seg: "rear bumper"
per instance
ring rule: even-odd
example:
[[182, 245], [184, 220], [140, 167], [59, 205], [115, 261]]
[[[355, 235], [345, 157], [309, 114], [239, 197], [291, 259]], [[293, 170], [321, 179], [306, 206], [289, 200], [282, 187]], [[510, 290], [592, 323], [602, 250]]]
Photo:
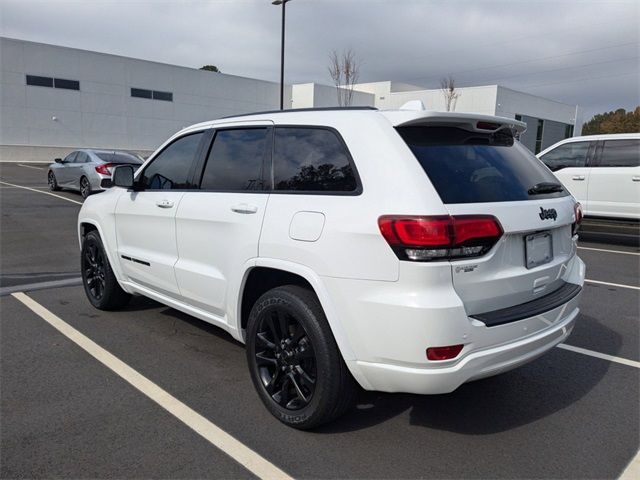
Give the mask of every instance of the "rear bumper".
[[[549, 302], [545, 311], [530, 309], [528, 314], [507, 323], [490, 326], [467, 314], [463, 303], [453, 288], [449, 270], [443, 265], [401, 266], [400, 282], [375, 282], [324, 278], [332, 300], [337, 303], [335, 311], [343, 313], [345, 317], [340, 318], [354, 356], [345, 360], [352, 374], [362, 387], [368, 390], [425, 394], [449, 393], [468, 381], [497, 374], [531, 361], [567, 338], [571, 332], [579, 311], [578, 306], [585, 272], [584, 263], [575, 255], [566, 265], [562, 279], [567, 284], [566, 295], [561, 302]], [[442, 361], [429, 361], [426, 357], [426, 348], [462, 344], [464, 348], [456, 359]]]
[[415, 368], [386, 364], [355, 361], [353, 367], [365, 378], [369, 389], [390, 392], [402, 392], [420, 394], [438, 394], [451, 392], [466, 382], [502, 373], [532, 361], [566, 339], [573, 329], [579, 310], [576, 306], [569, 304], [577, 304], [579, 295], [561, 309], [564, 313], [559, 320], [548, 328], [531, 336], [491, 348], [470, 352], [453, 365], [440, 368]]

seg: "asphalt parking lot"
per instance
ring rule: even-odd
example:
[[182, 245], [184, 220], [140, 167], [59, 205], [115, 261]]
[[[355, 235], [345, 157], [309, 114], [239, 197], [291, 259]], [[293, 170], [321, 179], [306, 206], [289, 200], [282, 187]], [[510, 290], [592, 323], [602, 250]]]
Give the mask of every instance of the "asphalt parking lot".
[[0, 292], [0, 478], [248, 478], [261, 470], [233, 459], [233, 449], [220, 448], [97, 359], [30, 309], [20, 292], [172, 396], [188, 408], [239, 441], [244, 448], [295, 478], [618, 478], [638, 452], [640, 441], [640, 256], [637, 227], [588, 221], [578, 250], [588, 267], [580, 317], [566, 348], [556, 348], [538, 360], [506, 374], [467, 384], [449, 395], [423, 396], [361, 392], [356, 408], [335, 423], [309, 433], [285, 428], [264, 409], [251, 385], [242, 346], [224, 332], [170, 308], [142, 298], [135, 299], [123, 312], [101, 312], [90, 306], [79, 283], [79, 256], [75, 224], [82, 198], [73, 192], [46, 193], [46, 168], [42, 165], [0, 163]]

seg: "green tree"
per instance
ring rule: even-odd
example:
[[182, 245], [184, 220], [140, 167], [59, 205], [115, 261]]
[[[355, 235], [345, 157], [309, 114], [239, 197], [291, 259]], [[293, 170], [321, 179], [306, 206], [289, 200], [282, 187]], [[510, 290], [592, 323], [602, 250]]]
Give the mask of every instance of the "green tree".
[[221, 72], [217, 66], [213, 65], [205, 65], [200, 68], [200, 70], [202, 70], [209, 71], [217, 73], [221, 73]]
[[628, 112], [621, 108], [614, 111], [597, 114], [584, 124], [582, 130], [582, 135], [608, 134], [615, 133], [633, 133], [640, 132], [640, 105], [632, 111]]

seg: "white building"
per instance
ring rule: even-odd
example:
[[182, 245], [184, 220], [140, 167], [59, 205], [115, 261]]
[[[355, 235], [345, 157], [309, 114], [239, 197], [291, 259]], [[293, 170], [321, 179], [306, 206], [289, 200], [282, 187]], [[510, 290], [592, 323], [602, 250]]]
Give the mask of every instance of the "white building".
[[[206, 120], [256, 111], [274, 110], [279, 107], [279, 87], [278, 83], [101, 53], [0, 37], [0, 160], [32, 160], [49, 161], [78, 148], [114, 148], [149, 153], [173, 133], [187, 125]], [[577, 107], [497, 86], [462, 87], [452, 110], [517, 118], [527, 122], [528, 130], [520, 139], [535, 153], [572, 134], [576, 123]], [[421, 100], [427, 109], [445, 110], [444, 96], [439, 89], [431, 90], [398, 82], [387, 81], [355, 85], [352, 105], [373, 106], [381, 109], [396, 108], [411, 100]], [[285, 105], [295, 108], [329, 107], [338, 105], [335, 87], [311, 83], [285, 86]]]
[[[279, 83], [271, 82], [101, 53], [0, 37], [0, 160], [50, 160], [80, 147], [125, 149], [149, 153], [176, 131], [193, 123], [231, 115], [279, 108]], [[285, 102], [290, 103], [291, 87], [285, 86]]]
[[[518, 119], [527, 123], [528, 129], [521, 137], [522, 143], [536, 153], [562, 139], [573, 136], [576, 124], [577, 106], [566, 104], [506, 88], [498, 85], [456, 88], [458, 96], [453, 102], [450, 110], [458, 112], [486, 114]], [[374, 106], [381, 109], [395, 109], [412, 100], [421, 100], [428, 110], [446, 110], [445, 97], [440, 89], [427, 89], [398, 82], [387, 81], [373, 83], [357, 84], [354, 89], [372, 94], [374, 98]]]

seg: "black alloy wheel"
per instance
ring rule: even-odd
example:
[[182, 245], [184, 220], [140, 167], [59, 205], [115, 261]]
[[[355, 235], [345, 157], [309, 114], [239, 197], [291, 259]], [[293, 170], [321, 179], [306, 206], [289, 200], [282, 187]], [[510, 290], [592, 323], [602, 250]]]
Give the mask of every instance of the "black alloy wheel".
[[51, 191], [55, 191], [59, 190], [59, 189], [55, 175], [52, 171], [49, 171], [47, 180], [48, 182], [48, 186]]
[[307, 332], [291, 313], [282, 308], [276, 307], [260, 319], [256, 335], [256, 346], [255, 357], [259, 372], [259, 376], [266, 391], [275, 402], [287, 410], [298, 410], [308, 405], [314, 394], [317, 375], [317, 365], [313, 346]]
[[103, 298], [105, 290], [105, 278], [106, 272], [105, 263], [106, 261], [102, 250], [96, 243], [92, 242], [87, 247], [83, 253], [82, 262], [83, 276], [88, 292], [94, 300], [99, 301]]
[[115, 310], [124, 306], [129, 300], [131, 296], [121, 288], [108, 260], [102, 241], [98, 232], [94, 230], [87, 233], [82, 242], [81, 261], [81, 271], [84, 289], [88, 299], [93, 306], [101, 310]]
[[352, 406], [357, 390], [356, 385], [343, 359], [321, 305], [314, 291], [299, 285], [283, 285], [269, 290], [260, 296], [251, 308], [246, 329], [246, 353], [252, 381], [263, 404], [277, 419], [289, 426], [299, 429], [310, 429], [338, 418]]
[[91, 193], [91, 187], [89, 181], [86, 177], [81, 177], [80, 182], [80, 191], [81, 195], [85, 200]]

